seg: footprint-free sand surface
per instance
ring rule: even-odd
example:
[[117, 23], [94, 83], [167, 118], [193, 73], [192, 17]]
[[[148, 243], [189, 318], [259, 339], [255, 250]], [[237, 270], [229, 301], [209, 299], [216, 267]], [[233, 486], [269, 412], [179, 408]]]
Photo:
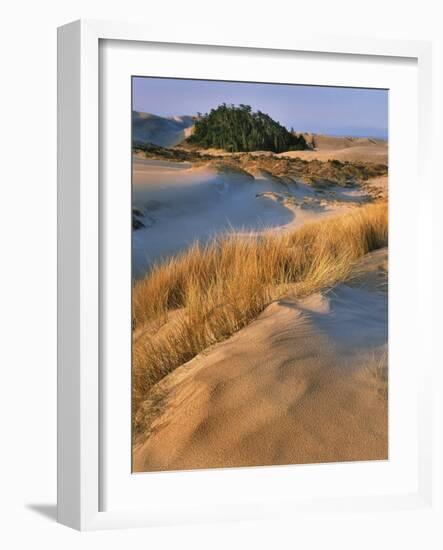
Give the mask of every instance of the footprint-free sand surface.
[[341, 188], [333, 185], [326, 191], [319, 192], [308, 185], [301, 183], [288, 185], [266, 174], [258, 174], [254, 177], [233, 170], [221, 172], [206, 166], [194, 168], [191, 164], [147, 159], [133, 156], [133, 206], [143, 213], [142, 221], [145, 227], [133, 232], [132, 244], [133, 250], [133, 275], [137, 278], [143, 275], [152, 264], [167, 258], [187, 248], [195, 242], [205, 243], [216, 235], [228, 232], [245, 234], [301, 226], [307, 222], [337, 214], [365, 200], [368, 194], [361, 188]]
[[297, 157], [306, 160], [318, 160], [323, 161], [334, 160], [353, 162], [358, 162], [382, 164], [388, 165], [388, 142], [382, 140], [366, 138], [338, 137], [322, 135], [315, 135], [307, 134], [306, 138], [309, 144], [314, 137], [316, 146], [314, 150], [286, 152], [277, 156]]
[[365, 257], [356, 268], [354, 280], [340, 285], [326, 293], [316, 294], [300, 301], [289, 295], [271, 304], [256, 320], [227, 340], [207, 350], [163, 379], [157, 388], [161, 395], [159, 408], [148, 437], [141, 437], [135, 443], [133, 451], [133, 468], [135, 472], [148, 471], [329, 462], [334, 461], [383, 460], [388, 458], [388, 424], [386, 368], [387, 334], [387, 249], [382, 249]]

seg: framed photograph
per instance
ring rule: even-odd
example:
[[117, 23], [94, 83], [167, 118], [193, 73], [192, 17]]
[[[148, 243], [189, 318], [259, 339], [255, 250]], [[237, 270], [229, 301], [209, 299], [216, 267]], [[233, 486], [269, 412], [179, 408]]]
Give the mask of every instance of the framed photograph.
[[80, 530], [289, 516], [304, 513], [431, 506], [431, 321], [429, 293], [431, 227], [427, 217], [433, 186], [428, 174], [431, 51], [429, 43], [303, 36], [251, 43], [239, 38], [174, 36], [133, 24], [78, 21], [60, 28], [58, 36], [59, 325], [58, 388], [58, 521]]

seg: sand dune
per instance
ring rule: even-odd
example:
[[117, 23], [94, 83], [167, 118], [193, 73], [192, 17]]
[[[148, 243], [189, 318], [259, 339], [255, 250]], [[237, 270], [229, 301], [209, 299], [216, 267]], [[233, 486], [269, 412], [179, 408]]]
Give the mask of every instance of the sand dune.
[[[364, 209], [383, 207], [384, 217], [371, 220], [368, 225], [322, 224], [324, 234], [315, 225], [294, 233], [307, 237], [296, 249], [303, 259], [312, 250], [312, 266], [306, 270], [306, 277], [327, 282], [295, 290], [295, 279], [270, 278], [265, 285], [274, 285], [270, 294], [256, 307], [262, 287], [258, 284], [249, 293], [247, 283], [272, 265], [284, 272], [293, 262], [284, 243], [280, 256], [265, 248], [264, 259], [273, 258], [274, 264], [254, 263], [255, 255], [247, 256], [250, 242], [267, 243], [261, 234], [288, 232], [309, 222], [344, 213], [369, 201], [387, 198], [388, 143], [384, 140], [305, 134], [312, 151], [231, 153], [217, 149], [201, 149], [184, 141], [193, 131], [192, 117], [163, 117], [134, 112], [133, 138], [149, 145], [138, 145], [133, 151], [133, 276], [142, 277], [154, 264], [175, 256], [197, 241], [202, 244], [229, 231], [241, 236], [241, 254], [229, 248], [226, 258], [248, 258], [252, 275], [245, 275], [245, 265], [225, 260], [219, 242], [213, 244], [214, 256], [197, 248], [188, 256], [154, 269], [150, 280], [136, 283], [133, 313], [133, 380], [133, 468], [134, 472], [388, 459], [387, 340], [387, 248], [362, 257], [348, 278], [356, 257], [387, 242], [376, 238], [387, 226], [385, 204]], [[342, 256], [350, 227], [356, 227], [356, 255]], [[335, 273], [344, 257], [347, 268], [328, 279], [324, 274]], [[206, 281], [204, 289], [195, 284], [191, 274]], [[243, 294], [236, 291], [238, 281], [247, 281]], [[220, 286], [220, 273], [232, 286]], [[338, 285], [326, 292], [311, 294], [332, 285]], [[350, 162], [302, 162], [306, 160]], [[200, 263], [200, 253], [209, 264]], [[346, 231], [337, 237], [338, 227]]]
[[192, 133], [192, 127], [194, 121], [192, 116], [162, 117], [148, 113], [133, 111], [132, 116], [132, 121], [133, 141], [143, 143], [152, 143], [159, 146], [168, 147], [174, 146], [182, 141]]
[[226, 341], [216, 345], [166, 377], [156, 387], [158, 411], [149, 437], [140, 438], [135, 444], [133, 455], [133, 471], [176, 470], [183, 469], [381, 459], [387, 459], [387, 410], [385, 368], [387, 337], [387, 249], [366, 256], [356, 269], [353, 282], [340, 285], [326, 294], [318, 294], [301, 301], [288, 297], [271, 304], [258, 319]]
[[365, 147], [382, 147], [387, 145], [387, 141], [368, 137], [335, 136], [320, 134], [304, 133], [304, 135], [306, 140], [310, 145], [314, 139], [314, 143], [316, 150], [341, 150], [346, 148]]
[[278, 156], [297, 157], [307, 160], [313, 160], [315, 159], [323, 161], [334, 160], [354, 162], [367, 162], [388, 165], [388, 144], [386, 141], [368, 138], [336, 137], [332, 136], [305, 134], [307, 142], [310, 144], [313, 138], [315, 141], [315, 149], [306, 151], [296, 151], [280, 153]]
[[194, 169], [186, 165], [165, 164], [160, 161], [149, 161], [137, 158], [134, 162], [133, 177], [133, 205], [145, 212], [148, 227], [133, 233], [133, 269], [135, 277], [143, 274], [148, 266], [154, 262], [172, 255], [186, 248], [196, 241], [205, 242], [218, 233], [231, 230], [244, 231], [288, 224], [293, 218], [293, 213], [280, 202], [256, 198], [257, 193], [276, 190], [277, 184], [264, 182], [251, 185], [252, 178], [239, 174], [220, 174], [205, 167]]
[[310, 186], [302, 183], [287, 185], [284, 181], [263, 172], [253, 177], [240, 171], [230, 170], [217, 171], [213, 166], [193, 168], [191, 164], [149, 159], [134, 155], [133, 168], [133, 207], [145, 215], [139, 218], [146, 226], [133, 233], [133, 273], [135, 277], [142, 276], [153, 262], [166, 258], [184, 249], [197, 240], [204, 243], [216, 234], [231, 231], [244, 234], [287, 227], [298, 227], [309, 221], [334, 215], [366, 200], [367, 192], [360, 188], [343, 188], [333, 185], [326, 191], [317, 191]]

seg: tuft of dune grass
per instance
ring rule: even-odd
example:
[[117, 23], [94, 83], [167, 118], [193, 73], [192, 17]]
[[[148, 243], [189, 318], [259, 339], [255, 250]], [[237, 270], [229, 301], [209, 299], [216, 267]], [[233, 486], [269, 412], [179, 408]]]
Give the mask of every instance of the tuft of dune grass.
[[379, 353], [374, 353], [372, 357], [369, 362], [368, 367], [369, 371], [372, 376], [376, 390], [378, 395], [384, 399], [386, 399], [388, 395], [388, 353], [386, 348]]
[[183, 253], [163, 263], [154, 266], [146, 277], [134, 284], [132, 301], [133, 331], [133, 351], [132, 366], [134, 435], [141, 432], [145, 423], [143, 412], [137, 413], [141, 404], [160, 380], [210, 346], [226, 339], [256, 318], [271, 302], [289, 291], [300, 297], [331, 287], [348, 277], [356, 261], [368, 252], [387, 245], [388, 235], [388, 216], [386, 202], [363, 206], [348, 214], [308, 224], [291, 232], [271, 233], [253, 237], [227, 235], [216, 239], [204, 246], [194, 245]]

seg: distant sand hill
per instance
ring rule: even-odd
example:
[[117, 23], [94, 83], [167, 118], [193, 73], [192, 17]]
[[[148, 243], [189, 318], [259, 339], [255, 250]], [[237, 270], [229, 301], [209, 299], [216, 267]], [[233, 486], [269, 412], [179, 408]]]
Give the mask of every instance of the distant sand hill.
[[178, 144], [190, 135], [190, 128], [193, 126], [194, 120], [192, 116], [177, 116], [167, 118], [148, 113], [133, 111], [132, 117], [133, 125], [133, 141], [144, 143], [152, 143], [164, 147], [171, 147]]
[[339, 137], [316, 134], [305, 133], [304, 135], [307, 142], [314, 145], [313, 150], [307, 151], [298, 151], [281, 153], [280, 156], [287, 156], [298, 157], [307, 160], [311, 160], [315, 159], [324, 161], [336, 159], [340, 161], [361, 162], [370, 162], [388, 165], [388, 142], [380, 139], [375, 139], [363, 137]]

